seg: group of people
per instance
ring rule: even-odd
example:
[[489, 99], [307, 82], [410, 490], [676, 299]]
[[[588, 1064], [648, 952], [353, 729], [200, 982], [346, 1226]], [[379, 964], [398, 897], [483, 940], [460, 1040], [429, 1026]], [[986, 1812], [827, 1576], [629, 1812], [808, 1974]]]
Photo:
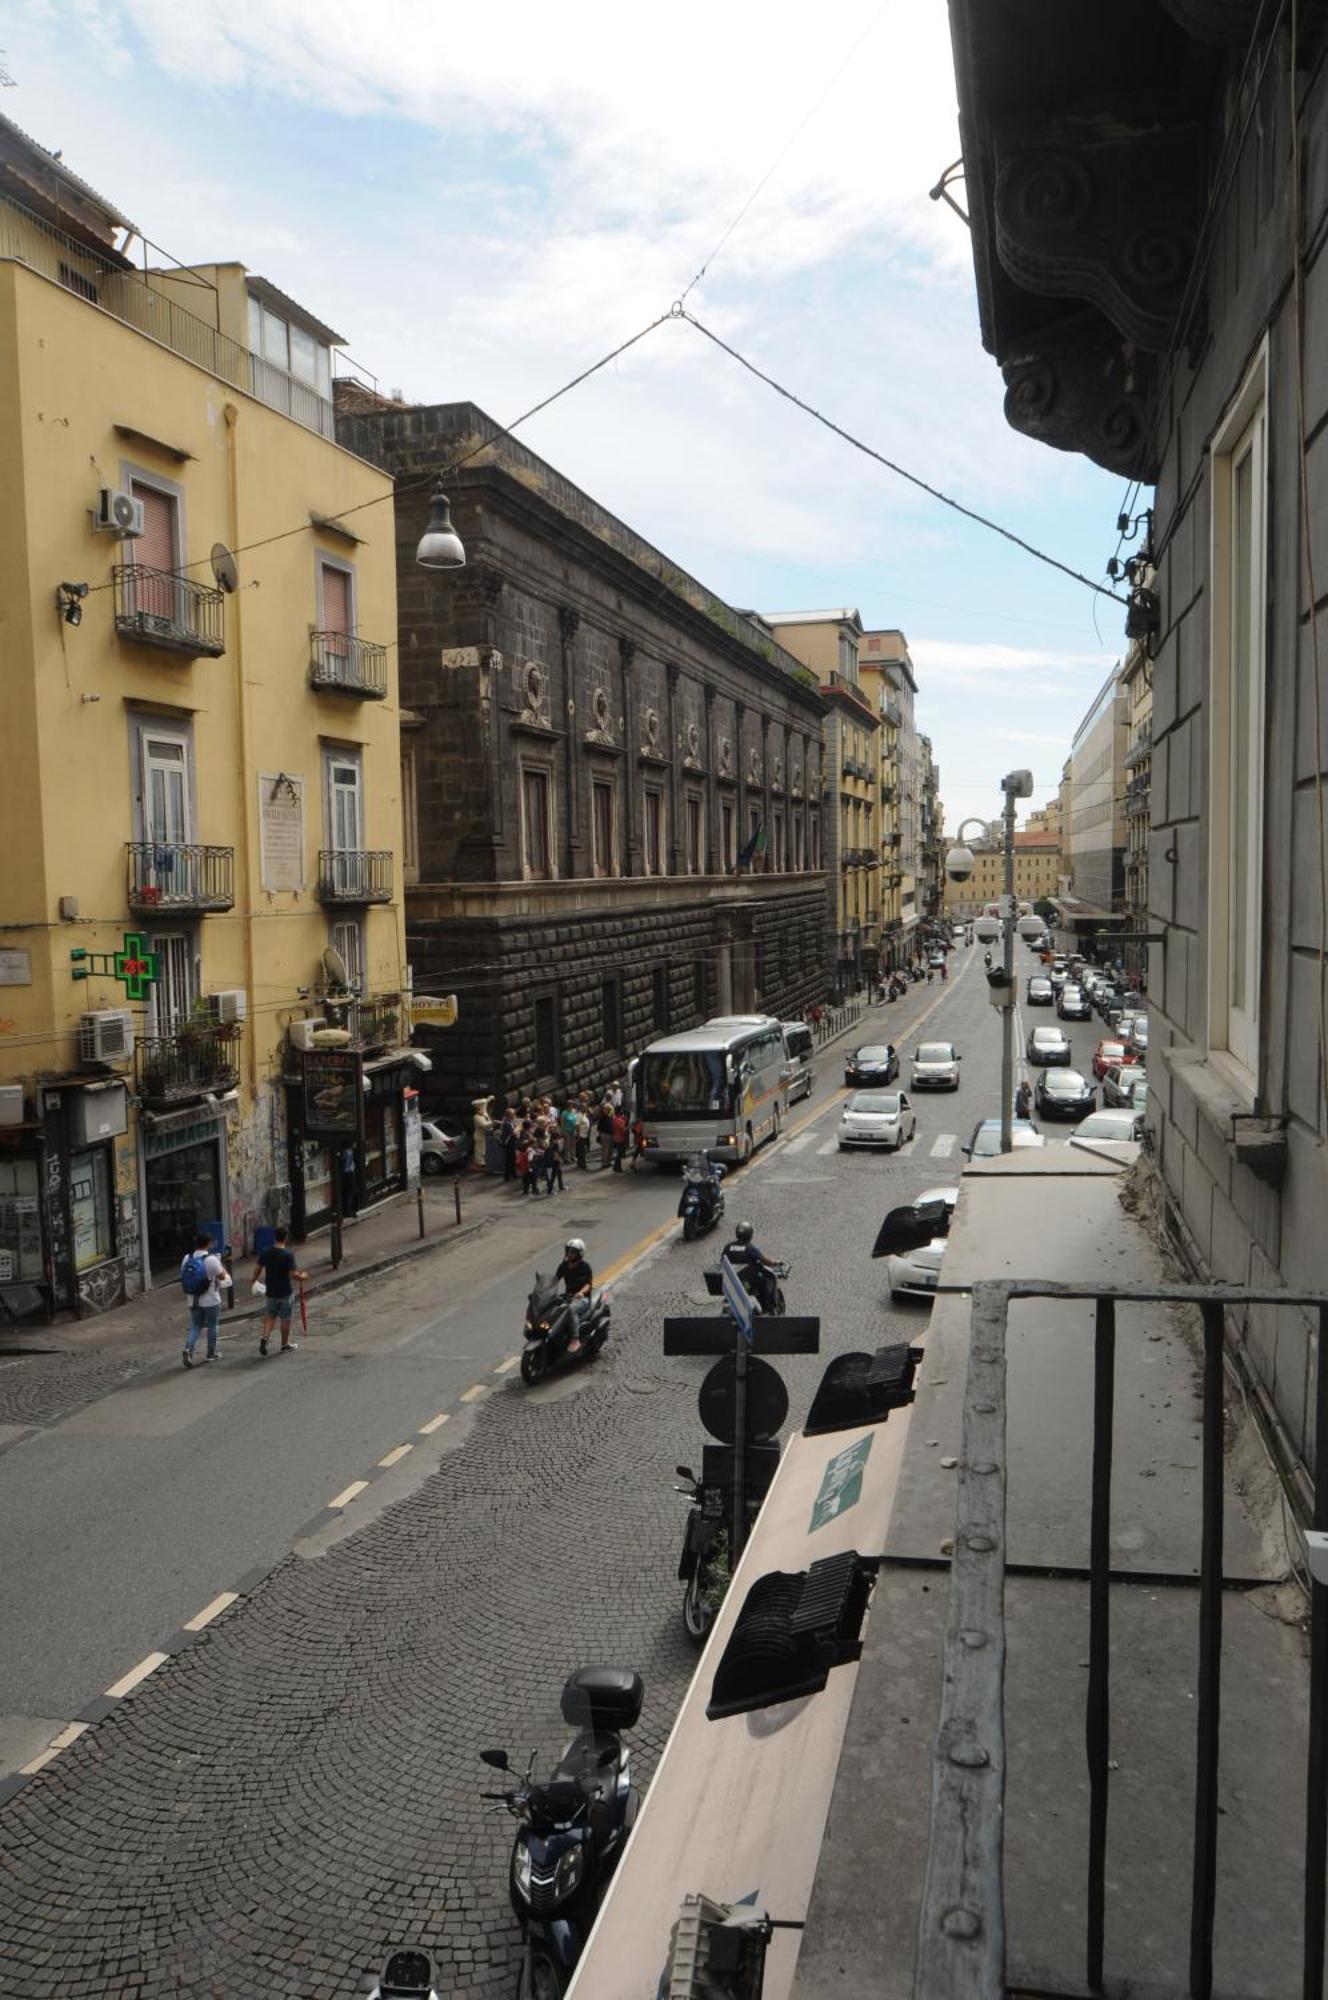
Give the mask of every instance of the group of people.
[[564, 1164], [582, 1172], [591, 1170], [591, 1150], [596, 1147], [598, 1169], [622, 1172], [629, 1156], [634, 1170], [644, 1151], [644, 1135], [640, 1120], [631, 1120], [622, 1084], [614, 1082], [598, 1100], [588, 1092], [568, 1093], [561, 1097], [524, 1097], [505, 1108], [497, 1130], [504, 1158], [504, 1181], [520, 1184], [523, 1194], [533, 1198], [565, 1191]]

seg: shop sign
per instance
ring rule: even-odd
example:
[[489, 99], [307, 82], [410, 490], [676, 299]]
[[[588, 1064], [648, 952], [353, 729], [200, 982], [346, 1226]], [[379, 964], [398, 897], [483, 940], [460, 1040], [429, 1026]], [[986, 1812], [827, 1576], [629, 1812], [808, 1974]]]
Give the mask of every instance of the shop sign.
[[411, 1015], [414, 1026], [426, 1025], [447, 1028], [454, 1026], [459, 1015], [456, 994], [437, 997], [415, 996], [411, 1003]]
[[31, 984], [31, 953], [25, 949], [2, 949], [0, 953], [0, 986], [23, 986]]
[[359, 1128], [362, 1091], [359, 1053], [351, 1050], [316, 1050], [305, 1053], [303, 1070], [304, 1116], [305, 1131], [311, 1137], [357, 1136]]
[[202, 1118], [195, 1116], [187, 1122], [165, 1126], [145, 1127], [143, 1133], [143, 1147], [145, 1159], [157, 1158], [187, 1147], [215, 1140], [219, 1135], [221, 1121], [215, 1118]]
[[259, 776], [261, 882], [266, 890], [301, 891], [304, 887], [303, 817], [303, 779], [280, 773]]

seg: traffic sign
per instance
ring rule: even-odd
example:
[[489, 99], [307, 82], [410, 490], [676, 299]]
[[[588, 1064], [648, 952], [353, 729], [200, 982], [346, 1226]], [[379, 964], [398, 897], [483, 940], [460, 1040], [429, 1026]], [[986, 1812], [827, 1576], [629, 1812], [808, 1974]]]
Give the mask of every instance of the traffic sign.
[[[666, 1317], [663, 1323], [663, 1351], [666, 1356], [716, 1356], [732, 1352], [735, 1338], [734, 1322], [726, 1317]], [[753, 1320], [752, 1351], [757, 1354], [814, 1354], [819, 1352], [820, 1319], [816, 1316], [770, 1316], [757, 1314]]]
[[755, 1312], [755, 1303], [743, 1285], [737, 1271], [726, 1254], [721, 1259], [721, 1272], [723, 1295], [730, 1314], [746, 1340], [750, 1343], [752, 1336], [752, 1324]]
[[[789, 1413], [788, 1391], [779, 1373], [766, 1362], [753, 1355], [746, 1362], [746, 1434], [750, 1442], [767, 1442], [776, 1435]], [[727, 1445], [736, 1442], [737, 1358], [731, 1353], [720, 1359], [706, 1375], [698, 1393], [698, 1408], [702, 1424], [710, 1436]]]

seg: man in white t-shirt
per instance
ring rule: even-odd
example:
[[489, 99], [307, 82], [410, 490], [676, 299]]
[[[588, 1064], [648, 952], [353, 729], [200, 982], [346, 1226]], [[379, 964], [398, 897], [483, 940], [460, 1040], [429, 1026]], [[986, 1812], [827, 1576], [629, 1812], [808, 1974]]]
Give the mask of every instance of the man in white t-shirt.
[[187, 1369], [193, 1366], [193, 1352], [200, 1332], [207, 1331], [207, 1360], [218, 1359], [218, 1335], [221, 1304], [220, 1285], [233, 1282], [220, 1257], [213, 1249], [211, 1238], [204, 1232], [195, 1237], [193, 1250], [181, 1261], [181, 1283], [189, 1304], [189, 1324], [183, 1351], [183, 1364]]

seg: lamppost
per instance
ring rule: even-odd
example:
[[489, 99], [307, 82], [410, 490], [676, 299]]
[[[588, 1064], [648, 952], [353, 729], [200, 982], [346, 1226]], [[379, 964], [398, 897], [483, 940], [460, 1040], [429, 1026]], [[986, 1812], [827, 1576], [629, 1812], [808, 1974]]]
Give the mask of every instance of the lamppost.
[[[1012, 1151], [1014, 1051], [1013, 1042], [1015, 993], [1013, 951], [1017, 917], [1014, 838], [1017, 800], [1033, 796], [1032, 772], [1022, 769], [1009, 773], [1000, 784], [1004, 795], [1004, 889], [1001, 918], [1003, 942], [1002, 965], [988, 972], [989, 998], [1003, 1014], [1001, 1096], [1001, 1153]], [[946, 854], [946, 872], [956, 883], [966, 881], [973, 872], [974, 858], [971, 850], [963, 844], [964, 829], [970, 824], [986, 825], [982, 820], [965, 819], [959, 827], [955, 846]], [[982, 919], [975, 922], [975, 932], [982, 937]]]

